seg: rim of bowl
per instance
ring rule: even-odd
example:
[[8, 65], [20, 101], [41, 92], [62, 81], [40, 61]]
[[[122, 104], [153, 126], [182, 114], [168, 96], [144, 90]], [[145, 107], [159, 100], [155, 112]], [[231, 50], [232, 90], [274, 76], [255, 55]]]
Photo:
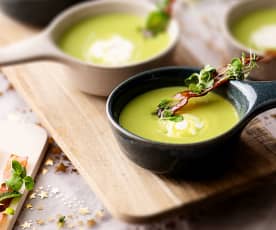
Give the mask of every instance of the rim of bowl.
[[[250, 51], [252, 51], [258, 55], [264, 55], [264, 52], [249, 47], [240, 42], [231, 32], [230, 27], [231, 22], [230, 20], [230, 16], [234, 11], [238, 10], [240, 11], [243, 7], [241, 6], [247, 6], [248, 4], [252, 4], [253, 2], [257, 2], [261, 4], [263, 3], [264, 5], [265, 6], [265, 2], [262, 2], [258, 0], [242, 0], [244, 1], [240, 1], [233, 4], [228, 8], [224, 16], [223, 27], [223, 31], [228, 41], [237, 48], [248, 53], [250, 53]], [[266, 7], [263, 8], [268, 8], [266, 5]], [[274, 7], [275, 9], [276, 7], [276, 6]]]
[[[180, 29], [179, 24], [176, 19], [172, 17], [170, 22], [166, 31], [168, 32], [170, 36], [170, 40], [168, 46], [153, 56], [147, 59], [137, 62], [126, 64], [116, 66], [104, 65], [98, 65], [87, 61], [83, 61], [76, 58], [68, 54], [63, 51], [58, 47], [57, 43], [53, 37], [53, 31], [57, 29], [58, 31], [59, 24], [68, 18], [70, 15], [87, 8], [87, 7], [91, 8], [96, 5], [110, 4], [118, 2], [119, 3], [131, 4], [136, 5], [145, 6], [150, 9], [154, 9], [157, 7], [152, 3], [148, 2], [134, 1], [132, 2], [128, 0], [102, 0], [100, 1], [91, 1], [77, 4], [70, 7], [61, 12], [50, 24], [46, 29], [45, 32], [53, 45], [57, 50], [63, 57], [63, 58], [76, 63], [99, 69], [122, 69], [136, 67], [150, 63], [157, 60], [157, 59], [161, 58], [169, 53], [175, 48], [178, 41], [180, 37]], [[169, 32], [173, 27], [174, 32], [171, 37]], [[72, 25], [77, 22], [76, 20]]]
[[149, 70], [139, 73], [128, 79], [127, 79], [121, 83], [116, 87], [113, 89], [107, 100], [106, 107], [106, 112], [108, 119], [114, 128], [118, 130], [127, 136], [144, 143], [148, 144], [165, 146], [174, 147], [191, 147], [197, 145], [201, 145], [202, 146], [207, 145], [214, 141], [216, 141], [219, 139], [232, 138], [232, 134], [229, 138], [228, 135], [237, 131], [242, 123], [246, 116], [243, 118], [239, 118], [238, 122], [235, 125], [225, 132], [212, 138], [201, 141], [189, 143], [178, 143], [162, 142], [149, 139], [140, 136], [130, 131], [129, 131], [120, 125], [114, 118], [113, 113], [111, 109], [111, 103], [113, 99], [114, 101], [114, 95], [123, 87], [129, 84], [129, 82], [135, 81], [137, 79], [145, 77], [146, 75], [153, 74], [157, 72], [161, 72], [165, 70], [188, 70], [188, 69], [196, 72], [200, 70], [199, 68], [193, 67], [186, 67], [170, 66], [168, 67], [162, 67]]

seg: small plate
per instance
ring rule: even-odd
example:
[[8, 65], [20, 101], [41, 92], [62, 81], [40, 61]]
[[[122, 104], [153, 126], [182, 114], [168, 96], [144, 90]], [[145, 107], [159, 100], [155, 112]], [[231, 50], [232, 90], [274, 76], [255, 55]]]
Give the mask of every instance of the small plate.
[[[32, 124], [27, 124], [9, 121], [0, 121], [0, 182], [3, 182], [3, 174], [4, 168], [8, 160], [10, 155], [13, 154], [20, 156], [28, 156], [27, 174], [33, 177], [37, 174], [40, 164], [43, 159], [44, 155], [47, 145], [47, 132], [42, 128], [36, 125]], [[17, 218], [27, 196], [27, 191], [26, 191], [14, 208], [15, 210], [15, 215], [11, 216], [8, 216], [6, 223], [0, 223], [1, 226], [1, 230], [11, 230]]]

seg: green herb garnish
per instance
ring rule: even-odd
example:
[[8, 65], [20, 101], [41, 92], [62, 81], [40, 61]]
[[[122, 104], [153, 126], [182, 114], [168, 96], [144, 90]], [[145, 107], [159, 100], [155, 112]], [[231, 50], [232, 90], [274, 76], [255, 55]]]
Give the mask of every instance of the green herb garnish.
[[14, 198], [21, 197], [22, 195], [21, 193], [13, 191], [9, 192], [5, 192], [1, 194], [0, 195], [0, 202], [5, 201], [5, 200]]
[[185, 106], [190, 98], [204, 96], [209, 92], [230, 80], [242, 80], [246, 79], [252, 70], [257, 67], [257, 62], [265, 59], [252, 53], [248, 56], [243, 55], [239, 58], [232, 59], [231, 63], [219, 69], [215, 69], [213, 66], [207, 65], [198, 73], [194, 73], [184, 80], [184, 85], [189, 89], [182, 92], [176, 94], [174, 98], [170, 99], [165, 99], [160, 102], [156, 109], [154, 113], [156, 115], [161, 119], [165, 119], [177, 122], [181, 120], [180, 116], [184, 118], [180, 115], [176, 113]]
[[194, 73], [189, 77], [185, 81], [185, 85], [188, 89], [194, 93], [200, 94], [205, 91], [214, 87], [217, 82], [232, 80], [243, 80], [248, 77], [249, 73], [257, 66], [257, 57], [255, 54], [251, 54], [247, 58], [243, 52], [241, 58], [236, 58], [232, 59], [231, 63], [225, 67], [218, 71], [213, 67], [209, 65], [205, 66], [199, 73]]
[[171, 16], [171, 8], [174, 1], [175, 0], [162, 0], [162, 1], [158, 6], [157, 10], [150, 12], [146, 19], [145, 28], [141, 30], [144, 33], [145, 37], [150, 37], [155, 36], [160, 33], [165, 31], [166, 30], [170, 20]]
[[255, 53], [251, 53], [249, 57], [246, 57], [244, 53], [243, 53], [241, 57], [242, 58], [236, 58], [232, 59], [231, 63], [227, 65], [226, 71], [225, 75], [231, 80], [242, 80], [246, 79], [252, 70], [257, 67], [257, 62], [259, 57], [257, 57]]
[[11, 189], [14, 192], [18, 192], [22, 187], [24, 183], [26, 189], [28, 190], [32, 190], [34, 186], [34, 182], [31, 176], [26, 176], [26, 168], [21, 165], [18, 161], [14, 160], [12, 162], [12, 173], [11, 178], [6, 181], [6, 184], [10, 190]]
[[57, 223], [58, 227], [58, 228], [62, 228], [64, 225], [66, 221], [66, 217], [65, 216], [61, 216], [61, 218], [60, 216]]
[[9, 207], [5, 209], [4, 214], [10, 215], [14, 215], [15, 214], [15, 210], [12, 208]]
[[185, 80], [185, 86], [191, 91], [196, 93], [200, 93], [204, 90], [213, 86], [214, 82], [214, 77], [213, 77], [216, 72], [216, 69], [213, 67], [209, 65], [207, 65], [199, 72], [201, 73], [194, 73], [189, 77], [186, 79]]
[[[179, 102], [173, 99], [165, 99], [161, 101], [158, 106], [158, 110], [157, 110], [152, 114], [154, 115], [158, 115], [159, 118], [164, 120], [168, 120], [176, 122], [184, 121], [182, 120], [184, 119], [182, 115], [179, 115], [173, 114], [170, 108], [175, 105]], [[161, 112], [160, 113], [160, 114], [157, 113]]]

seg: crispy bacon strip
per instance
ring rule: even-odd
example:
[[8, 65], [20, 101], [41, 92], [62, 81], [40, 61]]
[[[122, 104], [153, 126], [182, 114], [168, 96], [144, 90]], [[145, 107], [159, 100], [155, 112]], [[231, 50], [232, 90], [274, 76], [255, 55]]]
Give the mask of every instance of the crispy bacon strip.
[[171, 16], [173, 11], [173, 6], [175, 2], [175, 0], [170, 0], [168, 5], [165, 10], [166, 13]]
[[[200, 97], [205, 95], [214, 89], [217, 88], [225, 83], [229, 81], [229, 79], [225, 74], [227, 67], [228, 66], [224, 66], [216, 71], [214, 74], [214, 83], [213, 87], [211, 87], [198, 94], [193, 92], [189, 90], [186, 90], [182, 92], [177, 93], [174, 97], [176, 99], [180, 101], [177, 104], [171, 108], [172, 113], [175, 114], [187, 104], [190, 98], [195, 97]], [[276, 58], [276, 51], [267, 51], [265, 55], [263, 56], [258, 56], [257, 55], [256, 62], [263, 63], [270, 62], [271, 60]], [[247, 65], [250, 61], [250, 57], [246, 57], [245, 61]]]

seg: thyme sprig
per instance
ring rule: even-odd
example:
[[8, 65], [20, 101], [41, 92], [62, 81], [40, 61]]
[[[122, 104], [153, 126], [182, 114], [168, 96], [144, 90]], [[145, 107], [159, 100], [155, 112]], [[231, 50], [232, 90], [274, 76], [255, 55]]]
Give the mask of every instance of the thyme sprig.
[[227, 65], [219, 69], [215, 69], [213, 66], [207, 65], [198, 73], [194, 73], [184, 80], [184, 85], [189, 89], [182, 92], [177, 93], [173, 98], [169, 99], [165, 99], [161, 101], [154, 112], [160, 119], [172, 120], [177, 122], [179, 116], [184, 117], [176, 113], [181, 109], [187, 104], [190, 98], [204, 96], [209, 92], [230, 80], [242, 80], [246, 79], [252, 70], [257, 67], [257, 62], [263, 60], [263, 57], [258, 56], [254, 53], [250, 53], [249, 57], [244, 54], [239, 58], [233, 58], [231, 62]]

